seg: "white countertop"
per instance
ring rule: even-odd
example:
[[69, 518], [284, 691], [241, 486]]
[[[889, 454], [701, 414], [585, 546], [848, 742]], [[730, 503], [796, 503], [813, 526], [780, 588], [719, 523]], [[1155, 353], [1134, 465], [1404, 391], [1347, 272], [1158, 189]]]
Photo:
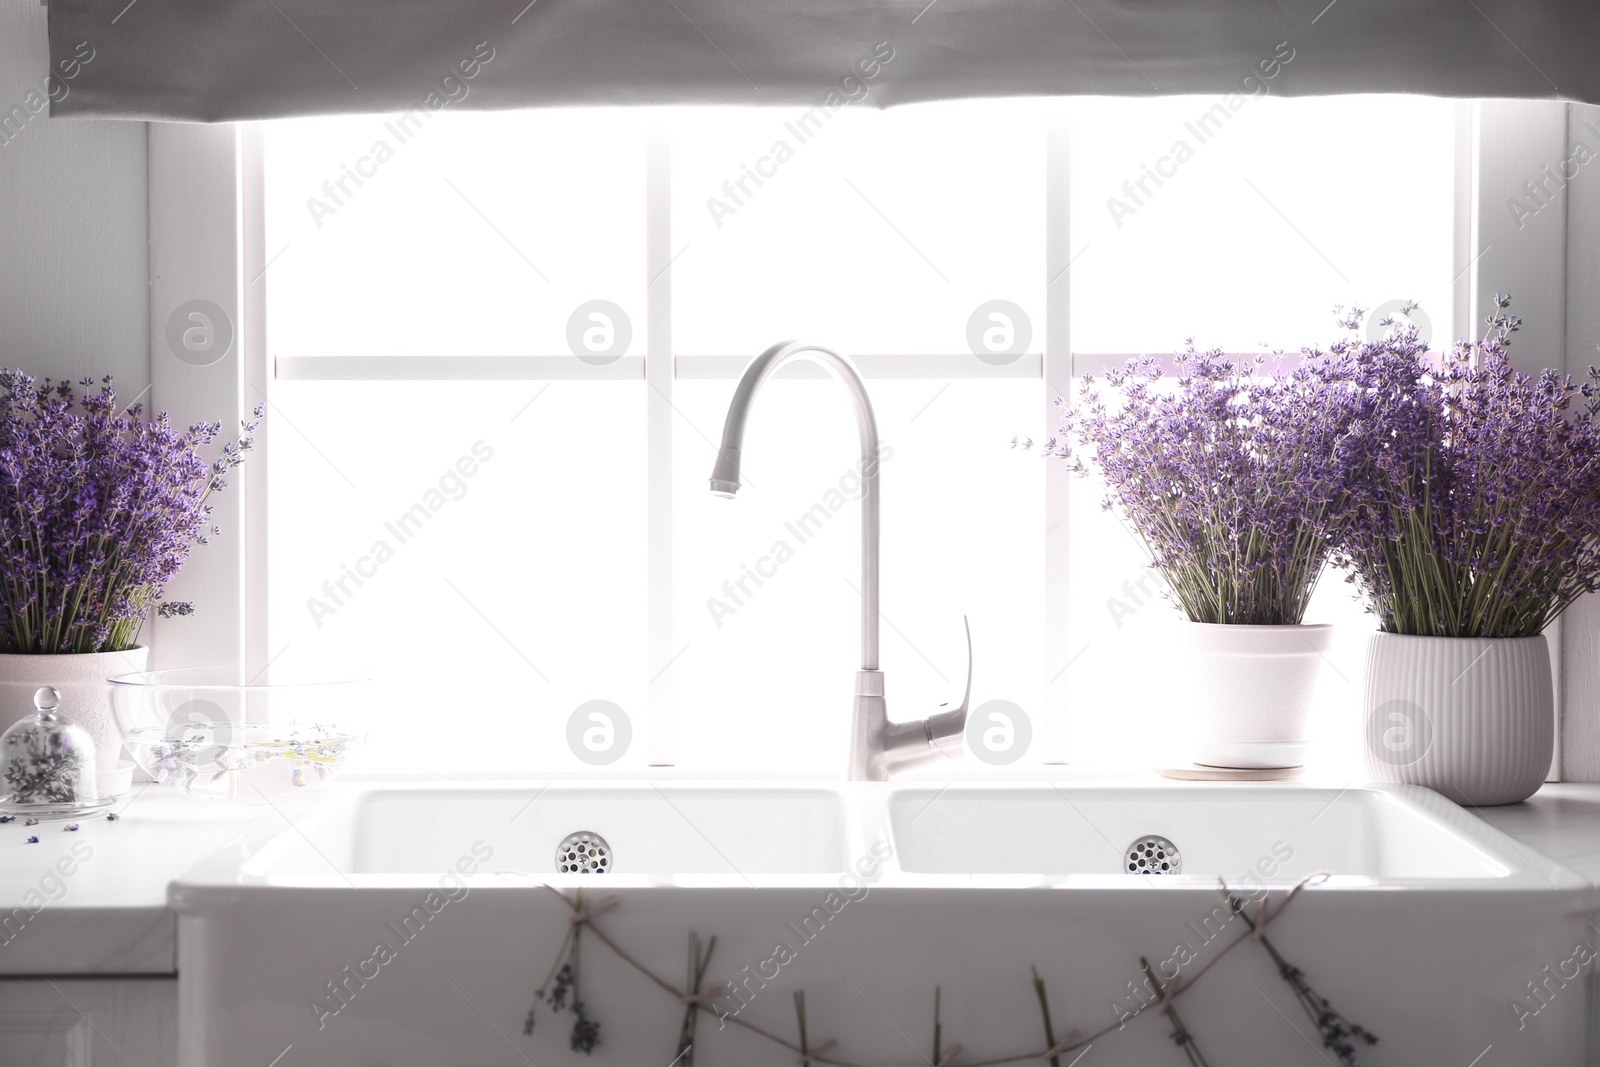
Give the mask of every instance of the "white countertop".
[[229, 840], [271, 808], [237, 808], [191, 799], [149, 785], [138, 786], [112, 806], [119, 820], [110, 822], [104, 813], [76, 820], [78, 831], [67, 831], [73, 820], [50, 820], [26, 827], [22, 818], [0, 827], [0, 975], [175, 974], [176, 920], [167, 907], [167, 885], [207, 852]]
[[[139, 787], [114, 807], [121, 818], [109, 822], [103, 814], [78, 820], [78, 831], [66, 831], [67, 820], [47, 821], [29, 828], [20, 821], [0, 826], [0, 976], [175, 974], [176, 920], [167, 905], [167, 885], [209, 851], [229, 841], [259, 819], [285, 819], [270, 807], [233, 807], [190, 799], [153, 787]], [[1474, 812], [1518, 844], [1559, 862], [1600, 887], [1600, 784], [1549, 784], [1527, 803]]]
[[1475, 814], [1516, 842], [1560, 863], [1600, 888], [1600, 783], [1548, 783], [1530, 800], [1520, 804], [1501, 807], [1472, 809]]

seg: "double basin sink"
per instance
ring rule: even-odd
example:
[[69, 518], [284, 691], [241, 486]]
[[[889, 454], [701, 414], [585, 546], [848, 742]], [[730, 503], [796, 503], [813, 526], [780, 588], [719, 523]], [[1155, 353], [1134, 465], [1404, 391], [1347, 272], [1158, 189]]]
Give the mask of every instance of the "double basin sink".
[[[1047, 1045], [1032, 969], [1044, 980], [1055, 1034], [1094, 1035], [1093, 1064], [1182, 1063], [1168, 1018], [1151, 1009], [1143, 962], [1189, 986], [1178, 1001], [1183, 1022], [1210, 1061], [1238, 1065], [1324, 1063], [1322, 1035], [1265, 947], [1250, 939], [1223, 951], [1247, 931], [1226, 907], [1222, 886], [1276, 908], [1300, 885], [1268, 939], [1340, 1013], [1380, 1036], [1358, 1064], [1470, 1063], [1487, 1053], [1520, 1064], [1580, 1063], [1584, 1046], [1584, 980], [1570, 977], [1576, 950], [1595, 942], [1589, 884], [1428, 791], [1413, 788], [1042, 783], [876, 783], [572, 782], [543, 785], [337, 786], [307, 809], [280, 809], [176, 883], [183, 1067], [210, 1065], [654, 1064], [665, 1067], [680, 1053], [686, 1004], [654, 980], [684, 991], [691, 933], [718, 942], [706, 972], [692, 1061], [701, 1067], [796, 1062], [770, 1035], [798, 1040], [795, 993], [803, 991], [811, 1047], [831, 1038], [833, 1061], [908, 1066], [931, 1062], [936, 987], [943, 1049], [961, 1043], [960, 1064], [1024, 1053]], [[600, 1038], [589, 1053], [572, 1049], [573, 1014], [540, 1003], [531, 1035], [523, 1033], [529, 1009], [567, 940], [578, 891], [589, 906], [606, 901], [580, 939], [580, 996]]]

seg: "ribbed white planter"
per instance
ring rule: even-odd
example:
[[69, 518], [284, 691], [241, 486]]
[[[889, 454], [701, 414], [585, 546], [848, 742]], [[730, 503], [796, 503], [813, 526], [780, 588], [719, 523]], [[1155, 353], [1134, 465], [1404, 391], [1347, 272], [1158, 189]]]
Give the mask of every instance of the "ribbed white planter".
[[1317, 677], [1332, 640], [1331, 625], [1262, 626], [1191, 623], [1182, 626], [1182, 685], [1190, 703], [1183, 713], [1189, 724], [1191, 757], [1198, 765], [1255, 769], [1295, 767], [1306, 762], [1305, 732]]
[[0, 654], [0, 730], [34, 713], [34, 693], [45, 685], [56, 688], [61, 696], [60, 712], [62, 717], [85, 728], [95, 741], [97, 763], [102, 773], [112, 770], [122, 758], [122, 737], [111, 708], [106, 682], [112, 676], [146, 669], [148, 648], [140, 646], [122, 652], [37, 655]]
[[1511, 804], [1525, 799], [1540, 788], [1551, 764], [1554, 739], [1554, 701], [1548, 644], [1543, 636], [1504, 639], [1423, 637], [1381, 633], [1373, 635], [1368, 650], [1366, 693], [1366, 759], [1372, 777], [1379, 782], [1428, 786], [1454, 802], [1476, 806]]

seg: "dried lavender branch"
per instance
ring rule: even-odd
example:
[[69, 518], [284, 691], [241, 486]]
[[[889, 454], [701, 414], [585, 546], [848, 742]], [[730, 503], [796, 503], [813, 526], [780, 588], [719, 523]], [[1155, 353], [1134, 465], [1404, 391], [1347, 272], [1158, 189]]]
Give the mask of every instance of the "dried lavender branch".
[[[681, 1001], [685, 993], [645, 965], [608, 935], [601, 926], [585, 919], [596, 938], [621, 960], [661, 990]], [[736, 1014], [730, 1013], [718, 1018], [728, 1024], [739, 1027], [797, 1055], [804, 1051], [798, 1044]], [[976, 1060], [966, 1067], [1002, 1067], [1045, 1058], [1055, 1049], [1053, 1045], [1046, 1048]], [[1241, 932], [1240, 936], [1225, 944], [1204, 964], [1195, 971], [1185, 987], [1174, 992], [1173, 997], [1181, 996], [1217, 962], [1250, 936], [1248, 932]], [[1069, 1045], [1060, 1051], [1084, 1048], [1125, 1026], [1126, 1018], [1122, 1018], [1080, 1038], [1073, 1036]], [[809, 1056], [812, 1063], [841, 1067], [872, 1067], [866, 1064], [823, 1051], [834, 1043], [830, 1041]], [[1297, 884], [1267, 917], [1266, 922], [1276, 921], [1304, 886], [1315, 881], [1317, 876], [1311, 876]], [[581, 911], [561, 892], [548, 884], [534, 882], [556, 896], [575, 916]], [[1132, 1012], [1132, 1017], [1141, 1014], [1151, 1006], [1146, 1004]], [[1191, 1053], [1191, 1062], [1200, 1067], [1210, 1067], [1201, 1059], [1197, 1062]], [[950, 1056], [959, 1054], [959, 1045], [950, 1049]], [[1168, 1015], [1172, 1014], [1169, 1002]]]
[[534, 1032], [538, 1006], [547, 1001], [555, 1011], [561, 1011], [570, 985], [570, 969], [563, 974], [563, 968], [570, 954], [571, 942], [576, 926], [569, 923], [565, 934], [544, 980], [534, 992], [534, 999], [525, 1018], [523, 1036], [531, 1036]]
[[[581, 937], [584, 923], [574, 923], [569, 960], [571, 979], [572, 1002], [571, 1009], [575, 1019], [569, 1039], [569, 1046], [572, 1051], [591, 1054], [600, 1041], [600, 1023], [588, 1016], [580, 984]], [[576, 909], [581, 915], [586, 903], [586, 891], [580, 888], [577, 893]]]
[[[692, 996], [697, 996], [701, 993], [704, 977], [716, 944], [715, 935], [703, 946], [696, 932], [692, 931], [689, 935], [689, 944], [686, 987]], [[696, 1000], [686, 1005], [684, 1018], [681, 1025], [674, 1063], [681, 1063], [683, 1067], [693, 1067], [694, 1059], [695, 1034], [700, 1005]]]
[[[1342, 1014], [1331, 1008], [1330, 1002], [1316, 993], [1306, 980], [1303, 972], [1288, 961], [1263, 933], [1258, 939], [1277, 967], [1281, 978], [1290, 986], [1297, 1000], [1323, 1039], [1323, 1047], [1332, 1050], [1347, 1067], [1355, 1065], [1357, 1049], [1353, 1041], [1362, 1041], [1369, 1046], [1377, 1044], [1379, 1039], [1364, 1028], [1347, 1020]], [[1253, 933], [1258, 925], [1247, 913], [1243, 902], [1224, 883], [1223, 894], [1231, 911], [1243, 919]]]
[[810, 1067], [809, 1046], [807, 1031], [804, 990], [796, 990], [793, 995], [798, 1027], [801, 1054], [800, 1059], [800, 1067]]
[[[1046, 1050], [1053, 1049], [1057, 1043], [1053, 1028], [1044, 981], [1038, 973], [1036, 967], [1031, 967], [1033, 986], [1040, 1006], [1046, 1040]], [[1051, 1067], [1060, 1067], [1060, 1055], [1053, 1055], [1050, 1059]]]
[[[1166, 1006], [1166, 1014], [1172, 1027], [1172, 1039], [1185, 1053], [1193, 1067], [1209, 1067], [1194, 1038], [1182, 1021], [1173, 1003], [1169, 1000]], [[1165, 997], [1165, 990], [1146, 958], [1140, 957], [1140, 963], [1153, 989], [1159, 997]]]

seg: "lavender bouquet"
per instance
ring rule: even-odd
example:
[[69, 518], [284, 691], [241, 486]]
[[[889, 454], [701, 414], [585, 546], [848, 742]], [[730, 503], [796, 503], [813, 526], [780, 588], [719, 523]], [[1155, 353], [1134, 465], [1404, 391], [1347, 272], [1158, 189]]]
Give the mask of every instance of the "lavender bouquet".
[[1299, 625], [1326, 561], [1347, 532], [1351, 429], [1363, 414], [1364, 398], [1326, 369], [1327, 360], [1309, 360], [1288, 374], [1275, 372], [1264, 355], [1234, 361], [1218, 351], [1198, 351], [1191, 340], [1176, 356], [1177, 376], [1165, 377], [1158, 360], [1144, 356], [1102, 377], [1086, 379], [1084, 399], [1067, 413], [1061, 436], [1045, 444], [1047, 453], [1069, 460], [1079, 475], [1098, 470], [1108, 486], [1104, 507], [1116, 511], [1140, 538], [1179, 606], [1193, 622], [1228, 624]]
[[[1578, 597], [1600, 586], [1600, 372], [1592, 369], [1582, 384], [1548, 369], [1535, 378], [1512, 369], [1506, 350], [1520, 320], [1508, 313], [1509, 298], [1499, 294], [1483, 340], [1458, 342], [1435, 366], [1412, 328], [1394, 326], [1380, 342], [1335, 344], [1328, 377], [1342, 377], [1371, 409], [1352, 454], [1350, 515], [1335, 562], [1349, 567], [1384, 632], [1425, 636], [1511, 638], [1537, 635]], [[1343, 324], [1353, 328], [1363, 313], [1356, 308]]]
[[[209, 495], [224, 488], [223, 474], [241, 463], [257, 421], [246, 420], [240, 440], [224, 444], [220, 458], [208, 462], [199, 453], [220, 433], [220, 424], [197, 424], [180, 433], [164, 414], [145, 421], [138, 405], [120, 413], [109, 375], [92, 394], [93, 379], [83, 379], [81, 396], [68, 381], [52, 383], [7, 368], [0, 377], [0, 652], [38, 654], [118, 651], [133, 647], [144, 618], [191, 553], [211, 533]], [[161, 604], [162, 614], [188, 614], [189, 605]]]

